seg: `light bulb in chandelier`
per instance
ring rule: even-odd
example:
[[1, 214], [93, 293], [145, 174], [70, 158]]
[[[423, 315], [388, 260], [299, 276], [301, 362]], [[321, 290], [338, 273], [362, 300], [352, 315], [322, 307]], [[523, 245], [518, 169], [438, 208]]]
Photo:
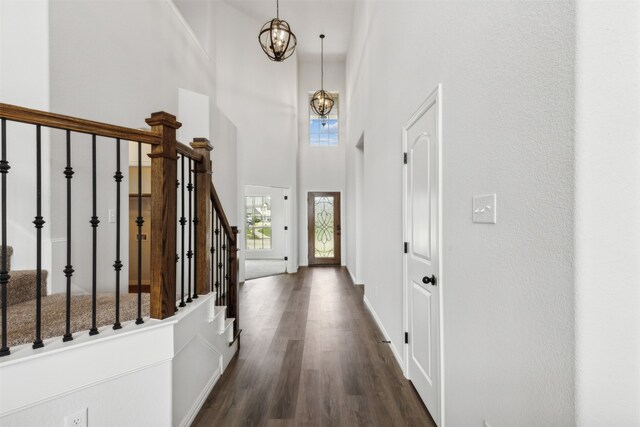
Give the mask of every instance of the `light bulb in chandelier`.
[[289, 24], [285, 21], [279, 19], [279, 3], [277, 0], [277, 17], [265, 23], [261, 29], [258, 38], [262, 49], [269, 58], [271, 60], [275, 62], [281, 62], [290, 57], [294, 52], [297, 45], [297, 38], [291, 30]]

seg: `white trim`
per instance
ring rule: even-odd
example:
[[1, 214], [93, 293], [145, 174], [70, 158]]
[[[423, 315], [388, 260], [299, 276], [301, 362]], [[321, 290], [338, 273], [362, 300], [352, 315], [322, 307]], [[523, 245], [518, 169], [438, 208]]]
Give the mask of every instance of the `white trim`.
[[352, 281], [352, 285], [355, 286], [357, 284], [356, 281], [354, 274], [351, 271], [348, 266], [345, 266], [350, 276]]
[[0, 420], [8, 416], [48, 402], [94, 386], [136, 373], [153, 367], [167, 363], [172, 361], [173, 357], [172, 357], [162, 359], [150, 364], [119, 373], [119, 374], [104, 378], [100, 380], [69, 389], [63, 392], [35, 401], [23, 406], [9, 410], [0, 414]]
[[[193, 422], [200, 411], [210, 393], [220, 378], [222, 373], [222, 361], [223, 357], [222, 355], [218, 356], [220, 361], [218, 369], [214, 372], [212, 376], [194, 403], [181, 422], [180, 426], [190, 426]], [[207, 347], [212, 348], [210, 345], [203, 340], [200, 341], [207, 343]], [[216, 349], [216, 353], [221, 354], [217, 351]]]
[[179, 20], [183, 25], [185, 30], [200, 49], [207, 59], [210, 61], [211, 59], [209, 55], [202, 45], [193, 31], [191, 27], [186, 20], [183, 15], [175, 4], [173, 0], [165, 0], [167, 4], [176, 15]]
[[405, 368], [404, 367], [405, 365], [397, 349], [383, 325], [377, 314], [371, 305], [369, 301], [365, 295], [363, 298], [365, 305], [371, 314], [382, 333], [386, 341], [390, 341], [389, 346], [400, 368], [404, 372]]
[[[437, 123], [438, 133], [437, 137], [438, 189], [438, 285], [440, 289], [439, 306], [439, 360], [440, 375], [438, 395], [440, 415], [440, 427], [445, 427], [444, 387], [445, 383], [444, 336], [444, 284], [443, 264], [444, 252], [442, 218], [443, 198], [442, 169], [443, 165], [442, 158], [442, 147], [443, 143], [442, 134], [442, 84], [438, 84], [407, 122], [402, 127], [402, 150], [403, 154], [407, 152], [407, 147], [406, 130], [417, 121], [431, 105], [436, 104], [437, 112]], [[403, 168], [402, 207], [402, 244], [408, 240], [407, 231], [407, 202], [406, 198], [407, 182], [407, 169], [405, 164]], [[408, 331], [409, 320], [408, 315], [407, 274], [407, 256], [403, 253], [403, 284], [402, 288], [403, 294], [403, 322], [404, 330]], [[409, 378], [408, 366], [409, 346], [405, 343], [403, 353], [407, 362], [403, 370], [405, 377]]]

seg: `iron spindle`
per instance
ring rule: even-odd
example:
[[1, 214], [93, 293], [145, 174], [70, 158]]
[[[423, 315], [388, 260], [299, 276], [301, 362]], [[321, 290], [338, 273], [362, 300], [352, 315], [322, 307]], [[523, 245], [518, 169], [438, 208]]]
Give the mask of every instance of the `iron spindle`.
[[144, 221], [142, 214], [142, 143], [138, 141], [138, 150], [137, 154], [138, 160], [138, 193], [137, 197], [138, 209], [138, 215], [136, 220], [137, 228], [137, 241], [138, 263], [138, 267], [137, 278], [138, 282], [137, 291], [137, 315], [136, 324], [140, 324], [144, 323], [142, 316], [142, 228]]
[[10, 168], [8, 161], [6, 159], [6, 119], [1, 119], [1, 156], [0, 163], [1, 185], [2, 212], [1, 229], [2, 239], [0, 275], [0, 282], [2, 301], [2, 341], [0, 349], [0, 357], [10, 355], [10, 349], [7, 345], [7, 285], [10, 278], [8, 271], [7, 236], [6, 202], [7, 182], [7, 175]]
[[92, 215], [90, 223], [93, 230], [92, 233], [92, 289], [92, 324], [89, 335], [95, 335], [99, 333], [97, 326], [97, 228], [100, 221], [99, 220], [97, 214], [97, 158], [96, 135], [93, 133], [92, 138]]
[[67, 198], [67, 221], [66, 225], [67, 229], [67, 248], [66, 256], [67, 260], [66, 265], [63, 271], [66, 278], [66, 307], [65, 332], [63, 339], [64, 343], [73, 339], [70, 327], [71, 307], [71, 282], [74, 271], [71, 262], [71, 251], [72, 247], [71, 232], [72, 215], [71, 210], [71, 180], [74, 174], [71, 164], [71, 133], [68, 129], [66, 132], [66, 166], [64, 170], [64, 174], [67, 182], [66, 188]]
[[120, 258], [121, 250], [120, 252], [121, 214], [121, 182], [123, 178], [123, 175], [121, 171], [121, 140], [117, 137], [116, 144], [116, 170], [114, 177], [116, 184], [116, 258], [113, 266], [115, 270], [116, 278], [115, 305], [115, 321], [113, 327], [116, 330], [122, 328], [120, 321], [120, 273], [123, 266]]
[[[178, 178], [176, 181], [176, 193], [181, 186], [181, 182]], [[179, 253], [176, 252], [176, 257], [175, 259], [177, 264], [179, 263], [181, 258]], [[179, 310], [178, 305], [176, 300], [176, 304], [173, 312], [177, 312]], [[183, 158], [183, 156], [178, 156], [178, 159]], [[177, 273], [177, 266], [176, 267], [176, 275]], [[177, 167], [177, 161], [176, 163], [176, 169]], [[176, 249], [177, 247], [177, 242], [176, 244]], [[177, 279], [177, 274], [176, 276], [176, 281]]]
[[192, 234], [191, 230], [192, 218], [192, 197], [193, 187], [191, 174], [192, 170], [192, 161], [193, 160], [189, 159], [188, 164], [188, 174], [189, 182], [187, 186], [188, 192], [188, 209], [189, 213], [188, 230], [188, 250], [187, 254], [188, 260], [188, 282], [187, 299], [187, 303], [192, 302], [191, 293], [191, 261], [193, 256], [192, 247]]
[[211, 202], [211, 274], [209, 286], [210, 293], [215, 291], [214, 283], [215, 271], [214, 267], [215, 263], [215, 254], [216, 250], [214, 245], [215, 243], [215, 233], [214, 231], [216, 227], [216, 222], [215, 218], [216, 216], [216, 212], [214, 209], [213, 202]]
[[216, 289], [218, 293], [217, 299], [219, 300], [217, 305], [221, 305], [222, 300], [221, 277], [221, 265], [220, 261], [221, 255], [221, 242], [220, 223], [220, 219], [219, 214], [216, 210], [216, 231], [215, 229], [217, 245], [216, 246]]
[[41, 126], [37, 124], [36, 131], [36, 176], [37, 184], [36, 207], [36, 216], [33, 222], [36, 229], [36, 244], [37, 248], [36, 257], [36, 336], [33, 345], [34, 349], [40, 348], [44, 346], [41, 333], [41, 308], [42, 276], [42, 231], [45, 221], [43, 220], [41, 208], [42, 208], [42, 167]]
[[[223, 282], [222, 287], [224, 291], [223, 298], [223, 305], [227, 306], [227, 292], [228, 290], [226, 277], [227, 267], [226, 259], [227, 257], [227, 248], [226, 243], [227, 239], [226, 230], [223, 236], [222, 253], [222, 280]], [[227, 309], [228, 311], [228, 306]]]
[[[233, 255], [231, 249], [231, 235], [227, 235], [227, 273], [226, 275], [228, 296], [227, 299], [228, 305], [232, 303], [231, 298], [232, 298], [231, 289], [232, 286], [231, 281], [231, 272]], [[230, 317], [232, 313], [230, 308], [229, 313]]]
[[[196, 210], [193, 220], [194, 228], [194, 236], [198, 236], [198, 227], [199, 223], [198, 212], [198, 174], [197, 175], [194, 170], [194, 203]], [[196, 251], [194, 254], [194, 276], [193, 274], [194, 281], [193, 290], [193, 294], [192, 298], [197, 300], [198, 296], [197, 292], [198, 264], [198, 258], [197, 253], [198, 245], [196, 245]]]
[[181, 158], [181, 216], [179, 221], [181, 229], [181, 249], [182, 257], [181, 264], [181, 301], [179, 305], [181, 307], [186, 306], [184, 295], [185, 266], [185, 227], [186, 223], [185, 212], [185, 183], [184, 170], [185, 166], [184, 157], [183, 155]]

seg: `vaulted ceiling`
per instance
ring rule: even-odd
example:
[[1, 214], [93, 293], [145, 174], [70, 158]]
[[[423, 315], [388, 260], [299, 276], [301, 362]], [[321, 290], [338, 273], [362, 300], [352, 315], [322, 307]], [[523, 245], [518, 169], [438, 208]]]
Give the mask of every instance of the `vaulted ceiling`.
[[[320, 33], [325, 33], [325, 60], [343, 60], [346, 56], [351, 34], [351, 29], [355, 0], [280, 0], [280, 19], [287, 21], [298, 40], [297, 52], [300, 60], [305, 61], [319, 60], [320, 50], [320, 41], [318, 37]], [[276, 0], [225, 0], [229, 4], [262, 23], [269, 21], [276, 16]], [[260, 29], [256, 28], [256, 37]]]

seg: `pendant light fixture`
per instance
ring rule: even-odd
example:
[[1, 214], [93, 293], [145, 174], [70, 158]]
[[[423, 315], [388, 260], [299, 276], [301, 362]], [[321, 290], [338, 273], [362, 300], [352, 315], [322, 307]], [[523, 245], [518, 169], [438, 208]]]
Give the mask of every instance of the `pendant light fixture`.
[[313, 94], [310, 104], [311, 107], [314, 112], [321, 117], [323, 126], [326, 124], [326, 120], [334, 105], [334, 100], [330, 93], [326, 92], [323, 87], [323, 47], [325, 35], [321, 33], [320, 37], [321, 41], [321, 89]]
[[258, 37], [261, 47], [270, 60], [277, 62], [281, 62], [288, 58], [294, 53], [297, 43], [297, 38], [291, 30], [289, 24], [285, 21], [279, 19], [279, 0], [276, 0], [277, 6], [277, 17], [265, 23], [262, 28]]

